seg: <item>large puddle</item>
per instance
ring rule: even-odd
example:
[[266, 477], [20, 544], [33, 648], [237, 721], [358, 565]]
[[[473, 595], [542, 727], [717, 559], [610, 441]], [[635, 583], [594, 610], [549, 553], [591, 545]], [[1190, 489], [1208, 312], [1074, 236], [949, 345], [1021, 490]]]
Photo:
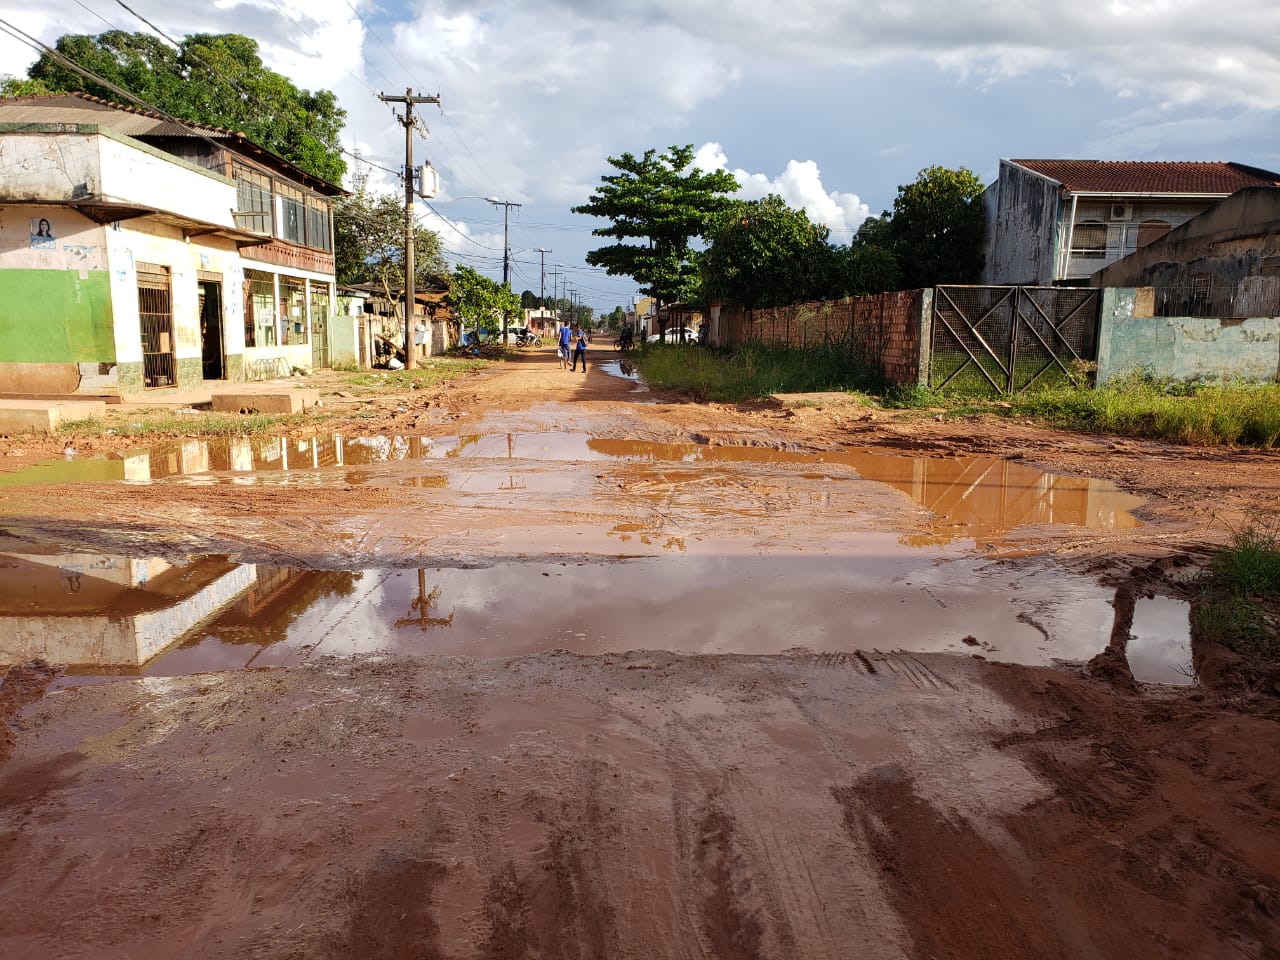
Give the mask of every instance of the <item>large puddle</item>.
[[[694, 653], [769, 654], [801, 649], [819, 652], [866, 650], [943, 651], [1027, 664], [1086, 660], [1107, 646], [1113, 618], [1110, 592], [1090, 580], [1048, 568], [1018, 569], [987, 563], [953, 548], [904, 546], [893, 534], [866, 534], [845, 554], [763, 555], [689, 552], [623, 562], [505, 563], [482, 569], [433, 568], [350, 571], [311, 570], [198, 557], [182, 562], [34, 550], [0, 554], [0, 663], [41, 655], [79, 675], [171, 675], [259, 666], [295, 665], [318, 655], [350, 654], [505, 656], [560, 649], [593, 654], [649, 649]], [[1188, 629], [1185, 612], [1170, 611], [1157, 622], [1135, 616], [1139, 679], [1185, 683], [1190, 677], [1182, 654]]]
[[[609, 439], [576, 432], [519, 432], [432, 438], [388, 436], [193, 440], [157, 445], [114, 458], [58, 460], [0, 478], [0, 485], [82, 482], [218, 484], [382, 484], [418, 487], [426, 498], [444, 490], [517, 507], [535, 498], [615, 483], [597, 464], [610, 461], [628, 472], [635, 490], [660, 480], [716, 479], [716, 464], [753, 464], [810, 488], [869, 481], [897, 489], [934, 514], [927, 534], [877, 533], [850, 519], [837, 522], [821, 542], [793, 550], [718, 537], [678, 537], [678, 549], [621, 561], [501, 563], [481, 569], [303, 569], [196, 556], [175, 564], [157, 558], [60, 553], [32, 546], [0, 554], [0, 664], [39, 655], [81, 674], [169, 674], [298, 663], [321, 654], [510, 656], [561, 648], [592, 654], [648, 649], [693, 653], [771, 654], [796, 649], [824, 652], [868, 649], [953, 652], [1029, 664], [1086, 660], [1107, 646], [1113, 618], [1110, 592], [1091, 580], [1037, 564], [1010, 568], [976, 558], [972, 544], [1030, 525], [1067, 525], [1110, 531], [1139, 525], [1130, 512], [1140, 501], [1104, 481], [1049, 475], [1024, 464], [991, 457], [931, 458], [886, 455], [859, 450], [813, 453], [754, 447]], [[1177, 610], [1145, 606], [1135, 616], [1135, 665], [1144, 679], [1171, 683], [1183, 678], [1188, 618]], [[618, 521], [608, 536], [647, 543], [652, 532], [644, 522]]]
[[[545, 464], [597, 462], [703, 465], [755, 463], [789, 470], [797, 479], [835, 482], [860, 479], [890, 485], [937, 515], [934, 533], [945, 540], [957, 535], [985, 538], [1031, 525], [1064, 524], [1099, 530], [1127, 529], [1141, 525], [1131, 512], [1142, 500], [1117, 489], [1110, 481], [1051, 475], [1025, 464], [994, 457], [909, 457], [855, 450], [800, 452], [752, 446], [721, 446], [602, 438], [579, 432], [529, 432], [428, 438], [389, 436], [353, 437], [197, 439], [156, 445], [111, 458], [59, 460], [0, 477], [0, 486], [82, 482], [326, 485], [394, 484], [503, 495], [503, 500], [519, 507], [517, 492], [542, 493], [573, 489], [573, 476], [548, 470]], [[489, 462], [493, 470], [448, 470], [449, 461]]]

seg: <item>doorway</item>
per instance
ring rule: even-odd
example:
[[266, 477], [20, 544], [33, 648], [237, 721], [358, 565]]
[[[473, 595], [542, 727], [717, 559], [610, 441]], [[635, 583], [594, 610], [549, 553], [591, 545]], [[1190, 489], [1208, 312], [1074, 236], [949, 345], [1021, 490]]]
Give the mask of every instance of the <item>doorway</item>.
[[199, 312], [200, 320], [202, 359], [202, 372], [204, 380], [225, 380], [225, 369], [223, 343], [223, 313], [221, 280], [201, 278], [198, 282]]

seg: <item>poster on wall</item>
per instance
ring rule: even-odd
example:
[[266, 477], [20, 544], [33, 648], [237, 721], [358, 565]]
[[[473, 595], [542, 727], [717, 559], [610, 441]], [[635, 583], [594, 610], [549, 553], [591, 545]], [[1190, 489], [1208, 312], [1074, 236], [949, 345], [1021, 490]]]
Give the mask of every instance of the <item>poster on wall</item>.
[[47, 249], [52, 250], [56, 249], [56, 239], [51, 222], [46, 218], [33, 218], [30, 223], [30, 247], [36, 249]]

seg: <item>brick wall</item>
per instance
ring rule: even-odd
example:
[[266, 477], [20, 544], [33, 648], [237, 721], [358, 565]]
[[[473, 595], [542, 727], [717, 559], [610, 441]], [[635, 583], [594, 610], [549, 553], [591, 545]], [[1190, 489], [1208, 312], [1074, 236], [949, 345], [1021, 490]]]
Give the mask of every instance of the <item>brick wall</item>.
[[803, 349], [829, 343], [847, 342], [866, 351], [868, 355], [878, 359], [886, 381], [891, 384], [915, 384], [921, 382], [921, 343], [923, 290], [885, 292], [876, 295], [747, 311], [733, 317], [728, 330], [730, 343], [739, 343], [751, 340]]

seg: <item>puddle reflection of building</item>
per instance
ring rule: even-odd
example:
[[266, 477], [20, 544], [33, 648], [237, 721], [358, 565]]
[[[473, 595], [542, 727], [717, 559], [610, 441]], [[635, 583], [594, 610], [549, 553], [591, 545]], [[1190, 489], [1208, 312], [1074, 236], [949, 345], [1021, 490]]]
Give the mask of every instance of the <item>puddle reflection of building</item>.
[[420, 567], [417, 571], [418, 577], [418, 594], [411, 602], [409, 615], [397, 618], [394, 625], [397, 629], [407, 626], [417, 626], [424, 632], [429, 628], [435, 626], [444, 627], [453, 625], [454, 613], [450, 613], [448, 617], [432, 617], [429, 612], [439, 600], [441, 589], [438, 584], [428, 593], [426, 586], [426, 570]]
[[253, 582], [244, 593], [189, 637], [183, 647], [211, 639], [231, 644], [246, 644], [259, 647], [245, 664], [250, 664], [266, 648], [289, 637], [291, 626], [319, 601], [331, 597], [343, 598], [352, 595], [362, 574], [348, 571], [323, 571], [257, 564]]
[[35, 657], [73, 666], [136, 668], [182, 638], [193, 627], [249, 588], [255, 568], [234, 564], [221, 557], [200, 557], [173, 564], [163, 560], [33, 551], [0, 555], [5, 570], [0, 582], [0, 662], [12, 663]]
[[359, 574], [340, 571], [311, 571], [260, 564], [235, 564], [222, 557], [197, 557], [174, 563], [159, 559], [31, 551], [0, 556], [0, 663], [13, 663], [39, 656], [74, 672], [136, 673], [161, 654], [213, 637], [225, 643], [248, 643], [257, 646], [249, 662], [267, 646], [287, 637], [291, 623], [321, 598], [352, 594]]

